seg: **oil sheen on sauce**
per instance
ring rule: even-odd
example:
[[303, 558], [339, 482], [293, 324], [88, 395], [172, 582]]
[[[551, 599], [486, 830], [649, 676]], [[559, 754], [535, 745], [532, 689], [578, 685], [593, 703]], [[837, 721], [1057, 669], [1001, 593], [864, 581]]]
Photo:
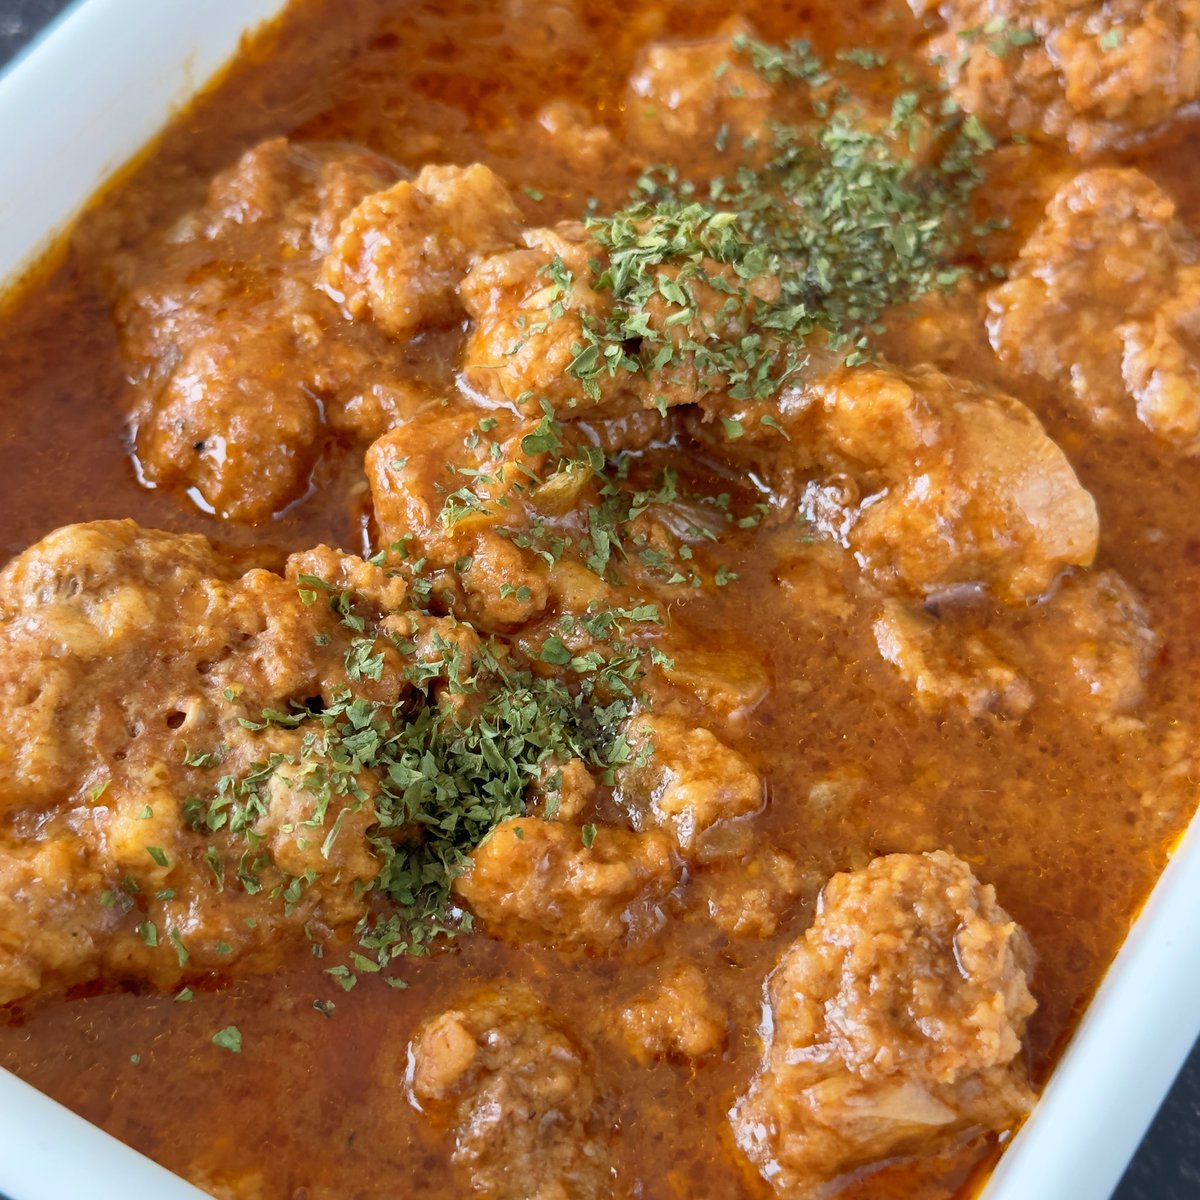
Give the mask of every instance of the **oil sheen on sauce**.
[[[102, 201], [66, 253], [13, 296], [0, 329], [0, 548], [6, 558], [59, 524], [110, 516], [288, 551], [324, 542], [360, 547], [361, 471], [349, 455], [325, 468], [312, 493], [277, 519], [254, 527], [222, 526], [172, 496], [140, 487], [126, 449], [122, 412], [123, 373], [106, 307], [88, 252], [89, 224], [118, 222], [130, 240], [196, 202], [210, 176], [263, 136], [361, 142], [404, 163], [481, 161], [545, 199], [522, 201], [530, 220], [547, 224], [624, 193], [633, 180], [621, 167], [582, 179], [530, 139], [532, 114], [550, 98], [567, 97], [603, 116], [617, 103], [636, 51], [649, 38], [710, 33], [736, 8], [769, 40], [806, 35], [823, 51], [864, 45], [906, 55], [917, 33], [904, 6], [856, 0], [834, 6], [757, 0], [581, 5], [583, 36], [564, 37], [550, 6], [531, 0], [297, 0], [282, 23], [250, 42], [225, 78], [173, 124], [152, 156]], [[775, 686], [746, 735], [746, 749], [767, 771], [773, 798], [766, 826], [801, 862], [813, 885], [776, 938], [721, 945], [710, 927], [683, 924], [668, 951], [677, 956], [722, 954], [736, 969], [726, 999], [739, 1032], [724, 1060], [698, 1071], [664, 1062], [633, 1072], [619, 1057], [599, 1056], [600, 1087], [620, 1085], [621, 1173], [647, 1196], [746, 1200], [771, 1194], [732, 1146], [724, 1113], [756, 1062], [761, 981], [783, 948], [808, 925], [821, 881], [878, 853], [951, 847], [990, 881], [1039, 952], [1029, 1050], [1035, 1079], [1042, 1083], [1191, 812], [1185, 793], [1160, 787], [1161, 758], [1089, 732], [1051, 705], [1038, 708], [1036, 721], [980, 727], [964, 716], [928, 721], [865, 640], [863, 626], [829, 629], [818, 639], [796, 635], [798, 597], [778, 585], [778, 555], [763, 532], [730, 549], [740, 586], [694, 600], [682, 615], [703, 647], [748, 646], [769, 665]], [[472, 981], [528, 977], [584, 1039], [603, 1036], [611, 1006], [662, 967], [645, 956], [603, 961], [477, 939], [406, 966], [404, 991], [367, 977], [343, 995], [305, 946], [283, 951], [273, 976], [208, 980], [190, 1002], [106, 987], [18, 1006], [0, 1020], [0, 1063], [164, 1165], [234, 1194], [276, 1200], [455, 1194], [444, 1137], [426, 1127], [404, 1098], [405, 1047], [416, 1024]], [[1100, 504], [1102, 564], [1116, 568], [1143, 596], [1168, 652], [1157, 665], [1151, 701], [1162, 709], [1198, 710], [1200, 631], [1191, 599], [1200, 589], [1200, 474], [1168, 470], [1145, 442], [1096, 441], [1043, 393], [1021, 395], [1044, 421]], [[938, 1161], [887, 1169], [846, 1190], [847, 1198], [942, 1200], [974, 1194], [998, 1149], [977, 1141]], [[1196, 131], [1185, 126], [1138, 154], [1179, 199], [1185, 220], [1200, 225]], [[825, 814], [808, 802], [812, 782], [849, 765], [869, 781], [852, 813]], [[232, 1023], [243, 1031], [242, 1055], [214, 1051], [211, 1033]], [[336, 1001], [332, 1018], [313, 1009], [323, 999]]]

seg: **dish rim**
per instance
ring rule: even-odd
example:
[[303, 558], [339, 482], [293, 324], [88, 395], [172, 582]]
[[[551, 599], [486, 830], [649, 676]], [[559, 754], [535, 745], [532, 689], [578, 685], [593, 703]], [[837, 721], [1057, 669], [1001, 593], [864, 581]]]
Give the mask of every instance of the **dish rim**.
[[[210, 0], [202, 5], [163, 4], [160, 0], [76, 0], [0, 73], [0, 161], [19, 165], [22, 191], [0, 196], [0, 293], [21, 280], [110, 178], [154, 141], [172, 115], [231, 61], [244, 34], [284, 10], [287, 0]], [[1200, 990], [1200, 816], [1194, 815], [1044, 1088], [1033, 1113], [1001, 1157], [978, 1200], [1107, 1200], [1200, 1032], [1200, 1007], [1188, 1003]], [[14, 1200], [55, 1200], [64, 1195], [89, 1195], [95, 1200], [126, 1200], [130, 1194], [154, 1195], [159, 1200], [203, 1200], [204, 1193], [7, 1072], [0, 1069], [0, 1098], [9, 1148], [0, 1158], [0, 1191]], [[93, 53], [97, 44], [111, 48], [105, 56]]]

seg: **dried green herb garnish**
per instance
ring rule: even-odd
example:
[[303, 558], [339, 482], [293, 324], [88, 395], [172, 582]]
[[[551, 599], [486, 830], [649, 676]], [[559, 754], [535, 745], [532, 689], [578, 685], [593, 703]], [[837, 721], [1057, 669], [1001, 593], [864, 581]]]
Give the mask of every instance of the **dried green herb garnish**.
[[243, 1039], [240, 1030], [232, 1024], [220, 1030], [212, 1036], [211, 1043], [234, 1054], [240, 1054], [243, 1047]]
[[[264, 889], [263, 876], [272, 864], [254, 825], [269, 810], [269, 785], [277, 778], [307, 794], [310, 826], [323, 830], [322, 855], [328, 858], [340, 834], [344, 815], [372, 803], [376, 819], [367, 835], [380, 869], [362, 888], [376, 900], [356, 931], [363, 951], [351, 954], [351, 964], [327, 969], [349, 991], [360, 972], [377, 972], [398, 955], [426, 953], [432, 941], [470, 928], [470, 915], [452, 906], [451, 884], [470, 865], [470, 854], [500, 821], [525, 813], [530, 787], [536, 780], [553, 810], [563, 764], [576, 758], [603, 776], [632, 756], [621, 729], [632, 713], [644, 660], [657, 652], [628, 640], [630, 626], [648, 627], [662, 622], [656, 605], [561, 619], [559, 632], [544, 639], [539, 660], [560, 670], [551, 676], [485, 640], [468, 659], [458, 645], [435, 637], [433, 655], [417, 656], [413, 643], [390, 637], [390, 644], [407, 658], [405, 690], [391, 702], [368, 700], [345, 689], [323, 706], [264, 712], [258, 721], [242, 720], [253, 731], [279, 725], [304, 732], [298, 755], [273, 754], [241, 776], [222, 776], [208, 802], [194, 801], [185, 814], [197, 831], [225, 831], [245, 837], [246, 849], [232, 870], [211, 847], [208, 861], [219, 889], [233, 879], [251, 895]], [[306, 576], [300, 587], [328, 591], [331, 610], [354, 632], [344, 662], [348, 681], [381, 677], [383, 640], [356, 609], [353, 596]], [[290, 908], [319, 877], [312, 871], [277, 883], [271, 893]], [[581, 632], [594, 641], [585, 653], [575, 654], [565, 642]], [[328, 821], [331, 806], [340, 816]]]
[[[854, 363], [870, 355], [870, 337], [883, 310], [959, 280], [954, 256], [980, 153], [992, 145], [984, 129], [940, 93], [901, 92], [886, 114], [871, 116], [837, 82], [845, 65], [868, 72], [884, 65], [879, 56], [861, 51], [828, 68], [800, 41], [779, 49], [738, 37], [733, 44], [772, 85], [808, 89], [813, 119], [795, 127], [772, 125], [743, 166], [720, 178], [689, 182], [666, 166], [646, 171], [634, 200], [616, 212], [586, 218], [597, 249], [592, 286], [613, 301], [603, 316], [585, 311], [570, 371], [583, 394], [600, 399], [603, 379], [625, 372], [643, 377], [665, 411], [671, 388], [741, 400], [770, 398], [805, 365], [818, 345]], [[492, 641], [434, 641], [431, 653], [388, 632], [353, 595], [307, 575], [298, 581], [304, 604], [322, 598], [353, 635], [344, 660], [346, 687], [329, 698], [241, 721], [252, 732], [281, 726], [301, 733], [299, 751], [268, 756], [242, 775], [221, 776], [211, 796], [187, 805], [193, 829], [233, 835], [241, 853], [229, 860], [212, 845], [204, 856], [217, 889], [265, 890], [291, 908], [320, 877], [318, 870], [281, 878], [255, 826], [269, 811], [271, 786], [300, 789], [324, 859], [331, 858], [347, 816], [369, 805], [374, 816], [367, 837], [379, 870], [358, 886], [369, 900], [355, 952], [326, 971], [346, 992], [402, 955], [427, 953], [433, 942], [470, 928], [470, 916], [453, 905], [452, 883], [470, 865], [470, 855], [501, 821], [524, 815], [534, 785], [552, 812], [564, 765], [575, 759], [606, 780], [632, 753], [622, 731], [636, 706], [638, 682], [649, 665], [671, 665], [647, 633], [664, 620], [655, 603], [562, 617], [521, 654]], [[619, 582], [619, 564], [634, 562], [659, 583], [701, 585], [692, 544], [758, 523], [762, 513], [733, 514], [729, 496], [686, 497], [669, 469], [654, 477], [629, 454], [608, 455], [568, 433], [545, 401], [540, 422], [520, 442], [523, 455], [550, 459], [536, 474], [529, 462], [508, 462], [497, 442], [482, 467], [455, 465], [439, 520], [447, 530], [478, 516], [552, 567], [569, 551], [603, 579]], [[513, 498], [561, 483], [568, 496], [579, 480], [592, 489], [584, 526], [578, 510], [521, 508], [528, 521], [502, 519]], [[381, 679], [393, 650], [405, 663], [403, 688], [386, 700], [364, 698], [351, 685]], [[555, 317], [569, 307], [572, 278], [557, 257], [546, 269]], [[670, 509], [674, 526], [652, 545], [637, 520], [652, 508]], [[432, 595], [422, 559], [404, 564], [418, 603]], [[216, 770], [227, 747], [186, 754], [189, 767]], [[477, 450], [497, 423], [487, 417], [468, 435], [468, 449]], [[242, 1035], [231, 1025], [212, 1040], [239, 1053]], [[713, 517], [679, 529], [685, 504]], [[716, 566], [711, 582], [722, 588], [738, 578], [727, 566]], [[530, 588], [513, 579], [500, 593], [529, 600]], [[182, 965], [189, 953], [173, 928], [167, 935]], [[148, 921], [139, 928], [148, 945], [158, 945], [158, 929]], [[742, 423], [725, 417], [728, 438], [744, 436]], [[589, 849], [599, 834], [587, 823], [579, 836]], [[459, 576], [474, 568], [469, 553], [453, 564]], [[125, 905], [125, 893], [108, 892], [101, 903]], [[168, 865], [163, 850], [147, 848], [158, 866]]]
[[[885, 309], [955, 283], [963, 271], [951, 264], [970, 193], [980, 178], [974, 160], [993, 145], [984, 128], [941, 92], [904, 91], [895, 97], [887, 115], [871, 115], [842, 87], [802, 42], [779, 49], [736, 37], [734, 44], [771, 83], [789, 82], [811, 90], [812, 122], [796, 127], [773, 125], [766, 134], [765, 161], [701, 183], [681, 179], [671, 167], [652, 168], [641, 179], [641, 194], [616, 213], [588, 216], [586, 226], [604, 254], [594, 287], [613, 296], [612, 310], [603, 317], [583, 313], [583, 340], [569, 369], [589, 397], [600, 398], [602, 379], [623, 371], [639, 373], [666, 389], [680, 383], [701, 396], [717, 389], [738, 400], [767, 398], [804, 365], [814, 333], [853, 364], [868, 351], [870, 327]], [[545, 273], [565, 304], [569, 294], [564, 264], [556, 260]], [[862, 53], [849, 59], [860, 69], [876, 69], [882, 60]]]

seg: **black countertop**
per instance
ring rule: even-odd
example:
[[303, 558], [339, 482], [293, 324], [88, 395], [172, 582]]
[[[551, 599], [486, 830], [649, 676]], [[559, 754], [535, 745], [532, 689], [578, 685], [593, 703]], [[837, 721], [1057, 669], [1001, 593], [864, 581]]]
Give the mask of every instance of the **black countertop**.
[[[1198, 1043], [1111, 1200], [1200, 1200], [1200, 1047]], [[69, 0], [0, 0], [0, 66], [26, 45], [48, 21], [68, 5]], [[146, 0], [147, 3], [192, 2], [196, 0]], [[1078, 1200], [1072, 1196], [1061, 1200]]]

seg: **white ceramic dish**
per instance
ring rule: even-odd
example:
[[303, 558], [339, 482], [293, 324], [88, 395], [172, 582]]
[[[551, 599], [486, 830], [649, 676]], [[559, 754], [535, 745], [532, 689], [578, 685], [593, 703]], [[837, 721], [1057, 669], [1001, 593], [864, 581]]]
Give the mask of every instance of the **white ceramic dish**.
[[[104, 181], [151, 139], [169, 115], [235, 53], [241, 34], [283, 7], [279, 0], [86, 0], [0, 79], [0, 159], [6, 176], [0, 191], [0, 280], [10, 279], [35, 259]], [[1106, 1200], [1200, 1029], [1200, 829], [1194, 821], [1107, 976], [1033, 1115], [1002, 1160], [981, 1200]], [[0, 1192], [15, 1200], [198, 1200], [203, 1194], [15, 1078], [0, 1070]]]

